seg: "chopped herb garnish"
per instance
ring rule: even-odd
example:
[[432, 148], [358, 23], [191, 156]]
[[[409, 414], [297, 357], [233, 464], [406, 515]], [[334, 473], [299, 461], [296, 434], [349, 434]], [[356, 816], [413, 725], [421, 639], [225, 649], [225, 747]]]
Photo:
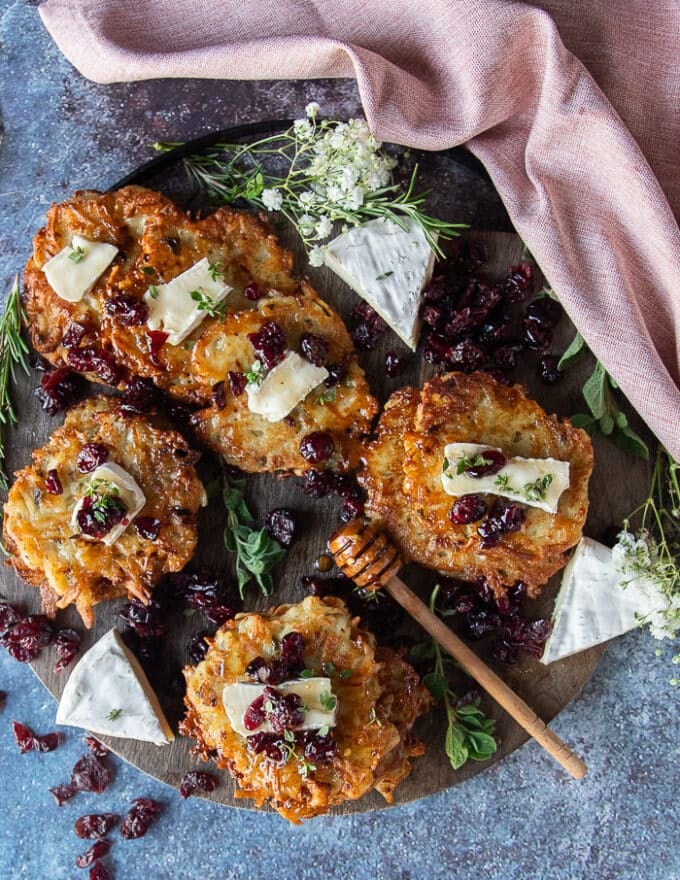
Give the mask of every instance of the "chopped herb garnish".
[[447, 457], [444, 457], [442, 470], [445, 474], [449, 469], [450, 463]]
[[86, 483], [85, 496], [90, 496], [92, 500], [91, 512], [95, 520], [102, 525], [106, 524], [107, 520], [107, 513], [110, 508], [118, 506], [118, 497], [120, 493], [118, 487], [113, 483], [105, 480], [97, 479]]
[[317, 403], [324, 405], [334, 402], [336, 398], [337, 388], [334, 386], [323, 391], [317, 398]]
[[263, 364], [258, 360], [256, 360], [249, 371], [245, 371], [246, 380], [249, 385], [254, 385], [258, 386], [262, 384], [267, 375], [267, 371]]
[[304, 679], [315, 677], [316, 675], [315, 671], [311, 669], [303, 669], [300, 674], [300, 677]]
[[515, 493], [517, 491], [509, 485], [509, 478], [507, 474], [499, 473], [496, 477], [494, 484], [502, 490], [502, 491]]
[[470, 459], [464, 452], [459, 458], [456, 464], [456, 474], [460, 475], [470, 468], [480, 467], [492, 464], [492, 460], [486, 458], [481, 454], [476, 455], [473, 459]]
[[328, 735], [330, 729], [329, 725], [324, 725], [318, 729], [317, 734], [319, 736], [324, 736]]
[[322, 691], [319, 696], [319, 701], [322, 708], [326, 711], [330, 712], [334, 711], [337, 706], [337, 697], [334, 695], [326, 691]]
[[17, 364], [28, 374], [26, 359], [28, 349], [21, 335], [21, 330], [23, 313], [21, 307], [18, 274], [9, 293], [4, 313], [0, 319], [0, 489], [7, 490], [7, 478], [2, 466], [5, 457], [4, 438], [4, 427], [17, 423], [17, 416], [11, 396], [11, 386], [15, 380], [15, 371]]
[[156, 275], [156, 269], [150, 266], [146, 266], [142, 268], [142, 272], [146, 275], [148, 276], [152, 276]]
[[394, 270], [389, 270], [376, 277], [376, 280], [379, 281], [384, 280], [390, 277], [394, 274]]
[[217, 281], [219, 277], [223, 277], [225, 269], [224, 262], [218, 261], [214, 263], [209, 263], [208, 270], [210, 276], [213, 281]]
[[152, 285], [148, 287], [148, 292], [149, 296], [153, 299], [157, 299], [159, 295], [159, 291], [157, 286]]
[[535, 481], [525, 484], [523, 490], [523, 491], [528, 501], [533, 501], [545, 500], [547, 490], [553, 481], [553, 477], [552, 473], [548, 473], [541, 478], [537, 478]]
[[196, 343], [196, 340], [189, 339], [184, 342], [183, 347], [186, 350], [192, 350]]
[[74, 247], [69, 255], [70, 260], [77, 264], [81, 263], [85, 257], [85, 251], [82, 246]]
[[107, 716], [108, 720], [116, 720], [122, 713], [122, 709], [118, 708], [114, 708], [109, 712]]
[[195, 290], [190, 292], [190, 296], [193, 301], [197, 303], [197, 309], [204, 312], [211, 317], [224, 317], [226, 313], [226, 301], [223, 300], [219, 302], [208, 296], [201, 290]]

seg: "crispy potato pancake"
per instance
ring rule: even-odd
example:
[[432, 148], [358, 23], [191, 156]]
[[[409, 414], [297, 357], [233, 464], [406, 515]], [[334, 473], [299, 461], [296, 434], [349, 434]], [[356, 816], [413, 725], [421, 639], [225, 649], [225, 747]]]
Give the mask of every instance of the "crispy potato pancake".
[[[52, 616], [57, 609], [74, 603], [87, 627], [93, 623], [93, 606], [101, 601], [127, 595], [148, 602], [153, 587], [166, 572], [180, 571], [192, 557], [197, 540], [197, 511], [205, 501], [205, 492], [193, 465], [194, 455], [178, 432], [154, 427], [141, 416], [120, 416], [115, 399], [102, 397], [86, 401], [70, 410], [62, 427], [56, 429], [44, 447], [33, 452], [33, 463], [17, 473], [4, 508], [3, 539], [10, 556], [8, 563], [27, 581], [41, 590], [43, 610]], [[73, 509], [86, 492], [89, 474], [78, 471], [76, 464], [81, 449], [88, 443], [102, 444], [110, 452], [108, 461], [117, 463], [133, 477], [145, 495], [146, 503], [138, 515], [161, 520], [159, 535], [152, 540], [139, 536], [132, 523], [111, 546], [80, 534], [72, 523]], [[48, 473], [55, 470], [63, 492], [52, 495], [48, 489]]]
[[[470, 581], [482, 575], [499, 595], [518, 580], [524, 581], [531, 596], [537, 595], [542, 585], [567, 562], [566, 551], [578, 542], [588, 509], [588, 483], [593, 465], [592, 447], [586, 433], [548, 414], [518, 386], [508, 387], [482, 372], [469, 375], [456, 373], [435, 377], [419, 391], [403, 388], [389, 399], [380, 421], [376, 439], [366, 446], [365, 467], [358, 478], [368, 492], [367, 515], [383, 524], [395, 540], [406, 561], [415, 561], [446, 574]], [[448, 516], [454, 499], [443, 490], [441, 477], [445, 445], [454, 442], [473, 442], [501, 448], [506, 456], [552, 458], [570, 462], [570, 485], [560, 498], [557, 514], [552, 515], [533, 507], [526, 507], [526, 519], [519, 531], [504, 535], [497, 547], [483, 548], [476, 524], [453, 525]]]
[[[162, 195], [136, 186], [110, 193], [83, 192], [49, 210], [46, 225], [34, 238], [34, 253], [25, 271], [24, 305], [34, 347], [55, 365], [72, 364], [82, 370], [83, 354], [103, 355], [103, 369], [85, 374], [91, 379], [115, 385], [134, 375], [148, 378], [169, 395], [201, 409], [194, 420], [198, 437], [233, 464], [251, 472], [269, 470], [307, 471], [311, 465], [298, 453], [301, 438], [312, 431], [329, 431], [334, 438], [335, 456], [323, 466], [344, 469], [358, 464], [360, 437], [368, 431], [377, 407], [356, 359], [351, 339], [340, 317], [320, 299], [309, 284], [292, 277], [292, 258], [258, 217], [224, 208], [202, 220], [193, 220]], [[249, 410], [245, 393], [236, 398], [226, 383], [226, 404], [222, 406], [222, 386], [229, 373], [250, 370], [256, 355], [247, 337], [271, 319], [285, 329], [288, 349], [299, 351], [301, 335], [311, 332], [324, 338], [328, 344], [327, 365], [344, 364], [346, 376], [329, 395], [326, 387], [311, 392], [285, 420], [273, 424]], [[111, 303], [123, 297], [139, 305], [150, 285], [169, 281], [204, 257], [219, 270], [224, 282], [234, 288], [228, 296], [226, 317], [209, 316], [179, 345], [164, 344], [153, 353], [146, 322], [130, 325], [125, 315], [110, 312]], [[70, 242], [74, 234], [116, 245], [121, 253], [80, 303], [66, 303], [51, 289], [41, 267]], [[243, 294], [247, 285], [256, 285], [263, 297], [254, 301]], [[322, 394], [333, 400], [317, 401]]]
[[[376, 789], [390, 802], [396, 785], [411, 772], [409, 758], [423, 753], [424, 748], [412, 733], [413, 722], [430, 707], [431, 697], [413, 669], [388, 648], [376, 649], [373, 635], [358, 628], [341, 599], [308, 597], [301, 602], [272, 609], [268, 614], [241, 613], [216, 632], [204, 661], [194, 667], [185, 667], [187, 712], [180, 730], [197, 741], [195, 749], [205, 760], [212, 756], [218, 767], [228, 770], [237, 782], [237, 797], [254, 798], [258, 806], [267, 802], [289, 821], [295, 822], [327, 812], [332, 807]], [[332, 731], [337, 747], [337, 755], [307, 771], [293, 754], [280, 763], [250, 749], [247, 740], [231, 728], [221, 697], [225, 685], [248, 679], [243, 673], [250, 662], [259, 656], [269, 659], [277, 656], [281, 639], [289, 632], [300, 632], [305, 642], [305, 668], [317, 670], [325, 669], [338, 702], [337, 725]]]

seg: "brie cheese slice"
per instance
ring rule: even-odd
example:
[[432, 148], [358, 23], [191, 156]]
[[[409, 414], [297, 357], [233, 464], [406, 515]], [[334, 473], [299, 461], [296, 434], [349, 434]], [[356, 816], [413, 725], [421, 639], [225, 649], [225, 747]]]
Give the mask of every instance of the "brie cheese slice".
[[560, 495], [569, 487], [569, 463], [549, 458], [539, 459], [516, 457], [509, 458], [503, 468], [494, 475], [476, 478], [464, 473], [456, 474], [456, 464], [464, 456], [471, 460], [490, 448], [502, 452], [494, 447], [472, 443], [451, 443], [446, 446], [441, 479], [444, 491], [449, 495], [458, 496], [474, 493], [498, 495], [552, 513], [557, 512]]
[[79, 302], [91, 289], [119, 252], [117, 247], [107, 243], [91, 241], [79, 235], [73, 235], [71, 246], [67, 246], [45, 263], [42, 269], [50, 286], [60, 298], [72, 303]]
[[[124, 520], [113, 526], [102, 540], [105, 545], [110, 546], [122, 535], [134, 518], [141, 510], [147, 502], [144, 493], [132, 476], [119, 465], [113, 462], [108, 462], [94, 469], [88, 481], [93, 485], [98, 481], [110, 484], [118, 490], [118, 497], [127, 509], [128, 513]], [[75, 533], [79, 532], [77, 516], [85, 499], [81, 498], [74, 508], [71, 523]], [[82, 536], [88, 538], [87, 534]]]
[[[300, 696], [304, 709], [304, 722], [297, 727], [298, 730], [309, 730], [335, 726], [336, 721], [337, 701], [332, 692], [332, 684], [330, 679], [325, 677], [311, 677], [304, 679], [297, 679], [276, 685], [275, 689], [285, 694], [294, 693]], [[244, 714], [253, 701], [263, 694], [266, 685], [246, 682], [239, 682], [223, 687], [223, 704], [233, 730], [243, 736], [248, 737], [260, 732], [275, 732], [267, 719], [255, 730], [248, 730], [244, 724]], [[332, 710], [323, 706], [332, 706]]]
[[[150, 287], [144, 296], [144, 300], [149, 310], [147, 325], [150, 330], [161, 330], [168, 334], [167, 343], [174, 346], [180, 344], [204, 319], [209, 314], [205, 308], [201, 309], [201, 299], [209, 305], [218, 305], [233, 288], [227, 285], [217, 275], [211, 276], [209, 259], [204, 258], [167, 283]], [[195, 299], [191, 294], [199, 294]]]
[[406, 229], [384, 219], [376, 219], [351, 229], [332, 240], [324, 249], [324, 262], [333, 271], [373, 308], [404, 342], [414, 351], [417, 347], [421, 323], [419, 314], [423, 291], [431, 278], [435, 256], [420, 225], [413, 220], [405, 219]]
[[107, 633], [84, 654], [73, 670], [65, 686], [57, 711], [56, 724], [85, 728], [95, 734], [152, 742], [158, 745], [165, 745], [174, 739], [174, 735], [162, 711], [158, 699], [137, 659], [124, 643], [118, 631], [114, 628]]
[[288, 352], [283, 361], [273, 368], [259, 385], [251, 383], [246, 386], [249, 410], [262, 416], [268, 421], [274, 423], [283, 419], [313, 390], [323, 382], [330, 375], [325, 368], [315, 366], [295, 352]]
[[564, 571], [552, 618], [552, 631], [546, 643], [541, 662], [547, 664], [587, 649], [636, 628], [642, 618], [662, 610], [665, 606], [662, 596], [653, 589], [645, 588], [644, 582], [632, 581], [622, 588], [621, 577], [612, 560], [612, 551], [607, 547], [585, 536], [580, 541]]

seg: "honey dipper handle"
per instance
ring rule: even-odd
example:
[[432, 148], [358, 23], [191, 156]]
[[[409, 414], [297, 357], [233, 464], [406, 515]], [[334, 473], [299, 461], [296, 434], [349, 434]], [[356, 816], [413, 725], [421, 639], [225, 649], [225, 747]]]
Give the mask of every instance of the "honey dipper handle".
[[441, 621], [398, 577], [394, 576], [383, 587], [443, 648], [448, 651], [467, 673], [480, 685], [567, 771], [575, 778], [583, 778], [587, 772], [586, 765], [536, 714], [530, 707]]

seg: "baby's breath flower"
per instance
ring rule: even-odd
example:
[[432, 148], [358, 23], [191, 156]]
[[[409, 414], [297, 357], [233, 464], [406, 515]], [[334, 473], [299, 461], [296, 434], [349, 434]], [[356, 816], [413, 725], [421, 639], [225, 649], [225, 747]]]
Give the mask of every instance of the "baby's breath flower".
[[332, 229], [332, 222], [328, 216], [322, 216], [316, 226], [316, 238], [321, 239], [327, 238], [330, 234]]
[[313, 137], [314, 129], [311, 123], [306, 119], [299, 119], [294, 122], [293, 129], [295, 136], [302, 141], [308, 141]]
[[261, 197], [264, 207], [271, 211], [276, 211], [280, 210], [283, 204], [283, 195], [278, 189], [274, 188], [270, 189], [263, 189]]
[[321, 246], [315, 245], [310, 250], [308, 259], [311, 266], [316, 267], [321, 267], [324, 263], [324, 251]]
[[306, 105], [305, 110], [306, 116], [313, 120], [314, 120], [320, 111], [320, 105], [316, 102], [311, 102]]

